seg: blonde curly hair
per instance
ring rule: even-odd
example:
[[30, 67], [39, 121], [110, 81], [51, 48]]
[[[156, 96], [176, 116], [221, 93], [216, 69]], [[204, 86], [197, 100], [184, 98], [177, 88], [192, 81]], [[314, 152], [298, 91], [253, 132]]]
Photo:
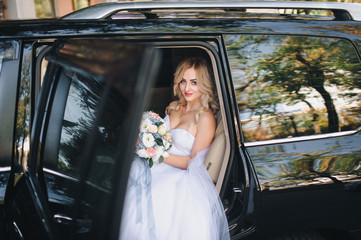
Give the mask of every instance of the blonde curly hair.
[[179, 111], [180, 107], [186, 105], [187, 103], [180, 89], [179, 85], [184, 75], [185, 71], [191, 68], [194, 68], [196, 72], [197, 86], [201, 93], [201, 108], [197, 111], [195, 116], [196, 120], [194, 124], [198, 123], [199, 115], [203, 112], [210, 110], [215, 114], [218, 111], [219, 107], [217, 94], [215, 90], [214, 82], [206, 60], [204, 58], [196, 57], [190, 57], [182, 60], [178, 65], [174, 74], [174, 83], [173, 88], [174, 96], [178, 97], [179, 100], [177, 106], [170, 109], [172, 110]]

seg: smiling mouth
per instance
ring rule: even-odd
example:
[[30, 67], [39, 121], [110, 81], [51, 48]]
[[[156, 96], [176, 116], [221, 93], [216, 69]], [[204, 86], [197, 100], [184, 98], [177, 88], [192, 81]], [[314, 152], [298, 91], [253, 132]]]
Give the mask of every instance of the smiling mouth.
[[184, 95], [188, 97], [192, 95], [192, 93], [184, 93]]

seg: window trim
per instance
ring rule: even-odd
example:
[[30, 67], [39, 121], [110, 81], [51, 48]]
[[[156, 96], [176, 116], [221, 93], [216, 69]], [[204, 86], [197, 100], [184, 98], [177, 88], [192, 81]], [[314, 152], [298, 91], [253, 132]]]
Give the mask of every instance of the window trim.
[[226, 142], [226, 147], [223, 160], [221, 165], [219, 171], [218, 177], [215, 185], [218, 193], [222, 193], [222, 188], [226, 179], [226, 175], [227, 168], [230, 163], [232, 149], [230, 129], [231, 128], [227, 118], [226, 109], [225, 94], [223, 90], [225, 87], [221, 85], [224, 80], [222, 76], [222, 65], [219, 59], [219, 53], [215, 47], [209, 43], [211, 41], [217, 44], [217, 39], [210, 39], [206, 42], [200, 41], [184, 41], [166, 42], [162, 42], [158, 44], [158, 48], [199, 48], [205, 51], [208, 55], [210, 59], [212, 65], [211, 65], [214, 76], [214, 79], [218, 96], [218, 99], [220, 107], [219, 110], [223, 119], [224, 131], [225, 138]]
[[[71, 181], [78, 183], [80, 182], [79, 179], [76, 178], [60, 172], [58, 171], [53, 170], [49, 168], [44, 167], [43, 170], [46, 173]], [[112, 192], [104, 188], [100, 187], [100, 186], [90, 182], [91, 181], [85, 181], [86, 184], [94, 188], [109, 194], [113, 193]]]
[[52, 103], [48, 118], [46, 130], [46, 135], [43, 148], [43, 159], [48, 159], [46, 162], [48, 166], [51, 166], [55, 169], [57, 169], [58, 163], [58, 155], [60, 143], [61, 133], [61, 129], [62, 125], [60, 124], [63, 120], [67, 99], [68, 94], [63, 94], [68, 92], [71, 84], [71, 79], [65, 73], [66, 69], [62, 68], [58, 68], [59, 72], [57, 76], [56, 90], [54, 94], [51, 99]]
[[353, 130], [340, 132], [328, 133], [314, 135], [306, 136], [294, 137], [278, 139], [267, 140], [250, 142], [245, 142], [244, 145], [246, 147], [262, 146], [267, 145], [280, 144], [296, 142], [303, 141], [317, 140], [322, 139], [338, 137], [353, 135], [358, 133], [361, 131], [361, 127], [357, 128], [359, 129]]

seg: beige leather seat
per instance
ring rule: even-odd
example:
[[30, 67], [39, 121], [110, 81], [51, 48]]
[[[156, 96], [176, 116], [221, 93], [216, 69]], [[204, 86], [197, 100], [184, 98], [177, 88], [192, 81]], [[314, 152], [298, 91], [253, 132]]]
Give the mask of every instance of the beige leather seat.
[[210, 176], [214, 183], [216, 183], [218, 179], [223, 161], [225, 157], [226, 147], [226, 138], [224, 132], [224, 127], [222, 115], [220, 111], [216, 114], [216, 121], [217, 125], [214, 140], [210, 147], [210, 148], [204, 163]]

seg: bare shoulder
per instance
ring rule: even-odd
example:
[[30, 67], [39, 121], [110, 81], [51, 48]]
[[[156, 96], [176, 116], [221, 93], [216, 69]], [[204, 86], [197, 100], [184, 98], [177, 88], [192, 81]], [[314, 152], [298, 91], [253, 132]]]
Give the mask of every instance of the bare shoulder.
[[170, 115], [173, 111], [174, 110], [175, 110], [178, 104], [178, 101], [171, 101], [166, 110], [167, 114]]
[[214, 114], [210, 110], [201, 113], [199, 119], [199, 125], [203, 127], [206, 126], [210, 128], [210, 129], [215, 128], [216, 124], [216, 120]]
[[203, 139], [198, 141], [200, 141], [204, 143], [203, 147], [207, 147], [211, 143], [215, 133], [216, 127], [216, 121], [214, 116], [212, 112], [210, 111], [205, 111], [207, 112], [202, 112], [199, 117], [199, 120], [197, 126], [197, 135], [198, 139]]
[[170, 102], [170, 103], [168, 107], [169, 108], [174, 108], [178, 105], [178, 101], [174, 101]]

